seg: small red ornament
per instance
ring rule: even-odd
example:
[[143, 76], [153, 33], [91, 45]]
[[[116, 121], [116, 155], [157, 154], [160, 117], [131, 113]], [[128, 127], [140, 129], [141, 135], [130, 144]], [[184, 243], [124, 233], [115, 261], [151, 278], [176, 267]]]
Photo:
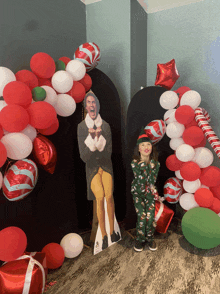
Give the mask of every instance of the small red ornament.
[[164, 190], [163, 188], [165, 200], [170, 203], [176, 203], [178, 202], [180, 197], [182, 194], [183, 190], [182, 183], [179, 179], [175, 177], [172, 177], [165, 181]]
[[46, 254], [46, 258], [47, 264], [48, 269], [56, 269], [60, 267], [63, 263], [65, 258], [64, 250], [59, 244], [55, 243], [49, 243], [42, 249], [42, 253], [44, 253]]
[[64, 57], [60, 57], [59, 60], [63, 61], [65, 64], [66, 66], [70, 60], [71, 61], [72, 60], [68, 57], [62, 56]]
[[90, 76], [86, 73], [84, 77], [80, 80], [77, 82], [80, 82], [85, 88], [86, 92], [88, 92], [92, 86], [92, 80]]
[[176, 59], [172, 59], [172, 60], [164, 64], [157, 64], [157, 75], [155, 83], [155, 85], [158, 85], [163, 87], [169, 90], [171, 89], [179, 77], [179, 74], [176, 67], [175, 60]]
[[174, 215], [174, 211], [167, 207], [166, 205], [161, 202], [157, 200], [155, 202], [155, 219], [157, 223], [156, 231], [160, 233], [166, 233], [169, 226]]
[[43, 52], [39, 52], [35, 54], [34, 54], [31, 59], [30, 62], [30, 67], [31, 69], [37, 77], [42, 78], [51, 78], [55, 72], [56, 66], [55, 67], [55, 62], [52, 57], [48, 54]]
[[53, 143], [47, 138], [39, 134], [34, 140], [33, 143], [33, 150], [32, 152], [35, 159], [37, 163], [38, 163], [47, 171], [52, 174], [54, 173], [57, 160], [57, 154], [56, 149]]
[[3, 97], [6, 103], [9, 104], [14, 104], [19, 105], [25, 108], [29, 106], [31, 104], [32, 100], [32, 94], [30, 89], [25, 83], [18, 81], [14, 81], [9, 83], [4, 87], [3, 93]]
[[15, 74], [16, 78], [16, 80], [22, 82], [26, 84], [30, 89], [31, 91], [34, 88], [38, 86], [38, 79], [36, 75], [32, 72], [28, 70], [21, 70], [19, 71]]
[[100, 50], [98, 46], [93, 42], [89, 42], [83, 44], [78, 47], [74, 54], [74, 59], [78, 60], [84, 63], [86, 68], [86, 70], [87, 72], [91, 70], [96, 67], [100, 59]]
[[154, 120], [147, 124], [147, 125], [144, 129], [146, 135], [151, 139], [153, 145], [157, 143], [162, 139], [165, 134], [166, 128], [165, 124], [163, 120]]
[[180, 173], [183, 179], [187, 181], [193, 181], [198, 180], [201, 174], [201, 170], [199, 166], [194, 162], [191, 161], [184, 163], [180, 169]]
[[78, 103], [82, 102], [84, 98], [86, 93], [85, 88], [80, 82], [74, 81], [73, 85], [70, 91], [65, 94], [67, 94], [71, 96], [75, 101], [77, 103]]

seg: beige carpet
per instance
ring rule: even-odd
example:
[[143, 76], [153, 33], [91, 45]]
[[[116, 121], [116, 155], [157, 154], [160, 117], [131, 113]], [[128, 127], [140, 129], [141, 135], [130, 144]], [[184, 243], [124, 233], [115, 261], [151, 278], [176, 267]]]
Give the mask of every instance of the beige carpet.
[[48, 282], [55, 281], [58, 282], [46, 291], [47, 294], [105, 294], [140, 294], [144, 293], [151, 294], [193, 294], [198, 293], [209, 294], [220, 294], [220, 246], [210, 250], [200, 250], [188, 243], [178, 230], [170, 230], [170, 234], [164, 235], [156, 234], [155, 239], [158, 245], [158, 250], [152, 253], [146, 245], [144, 251], [138, 252], [133, 251], [133, 240], [129, 234], [122, 229], [122, 235], [123, 239], [118, 243], [113, 245], [102, 252], [94, 256], [91, 249], [85, 247], [80, 255], [74, 259], [66, 259], [61, 268], [49, 272], [48, 278]]

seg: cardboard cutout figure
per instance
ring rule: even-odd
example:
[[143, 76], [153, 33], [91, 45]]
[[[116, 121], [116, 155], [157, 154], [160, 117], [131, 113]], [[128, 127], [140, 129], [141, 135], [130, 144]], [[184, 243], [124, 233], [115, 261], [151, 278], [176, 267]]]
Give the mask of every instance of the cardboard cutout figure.
[[121, 239], [121, 235], [119, 227], [115, 218], [115, 211], [113, 193], [113, 171], [111, 159], [112, 147], [111, 130], [109, 124], [102, 119], [99, 113], [100, 106], [97, 98], [93, 92], [89, 91], [86, 95], [84, 101], [84, 106], [87, 112], [85, 119], [78, 126], [77, 132], [79, 149], [81, 159], [86, 163], [87, 191], [87, 200], [96, 200], [97, 206], [97, 216], [99, 225], [94, 246], [94, 255]]

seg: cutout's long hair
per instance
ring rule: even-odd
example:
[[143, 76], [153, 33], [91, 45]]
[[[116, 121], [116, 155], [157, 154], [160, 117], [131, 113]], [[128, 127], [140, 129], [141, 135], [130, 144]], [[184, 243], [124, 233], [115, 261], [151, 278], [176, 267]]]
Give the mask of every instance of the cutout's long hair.
[[[152, 145], [152, 151], [150, 155], [150, 160], [153, 159], [154, 161], [158, 161], [158, 153], [157, 149], [155, 145]], [[141, 159], [139, 149], [139, 145], [136, 145], [136, 147], [134, 149], [133, 159], [135, 159], [139, 162]]]

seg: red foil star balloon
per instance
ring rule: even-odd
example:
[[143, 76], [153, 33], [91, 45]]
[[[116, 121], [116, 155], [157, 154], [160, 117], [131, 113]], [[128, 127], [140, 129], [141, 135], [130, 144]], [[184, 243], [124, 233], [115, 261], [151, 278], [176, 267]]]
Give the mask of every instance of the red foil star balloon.
[[164, 64], [157, 64], [157, 75], [155, 83], [155, 85], [158, 85], [163, 87], [169, 90], [171, 89], [179, 77], [179, 74], [176, 67], [175, 60], [176, 59], [172, 59], [172, 60]]

